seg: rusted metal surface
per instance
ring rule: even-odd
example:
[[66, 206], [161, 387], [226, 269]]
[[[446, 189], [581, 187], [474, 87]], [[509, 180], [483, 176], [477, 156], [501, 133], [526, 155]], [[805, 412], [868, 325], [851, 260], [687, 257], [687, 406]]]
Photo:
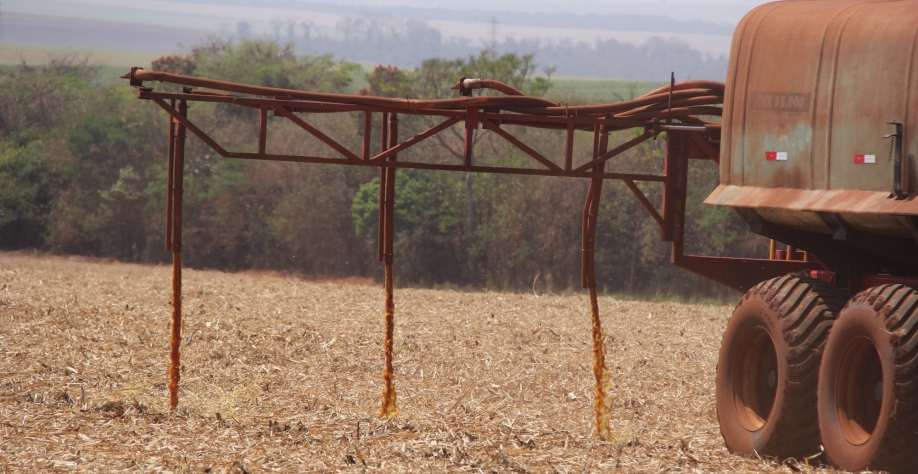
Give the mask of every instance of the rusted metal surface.
[[[173, 191], [175, 144], [176, 122], [170, 118], [169, 125], [169, 136], [167, 150], [167, 181], [166, 204], [165, 233], [165, 251], [172, 251], [172, 223]], [[173, 99], [170, 104], [170, 108], [175, 109], [175, 102]]]
[[802, 271], [820, 270], [826, 268], [818, 262], [806, 262], [802, 261], [720, 257], [688, 255], [677, 255], [672, 259], [672, 263], [684, 269], [735, 290], [744, 293], [759, 283], [779, 276]]
[[[724, 117], [722, 186], [706, 203], [735, 207], [769, 207], [793, 212], [818, 211], [897, 215], [918, 215], [918, 203], [915, 199], [915, 167], [909, 165], [918, 150], [918, 140], [911, 140], [918, 128], [918, 66], [916, 46], [918, 39], [918, 5], [914, 2], [884, 2], [848, 0], [773, 2], [753, 10], [737, 26], [729, 65]], [[895, 142], [902, 141], [902, 162], [897, 167], [894, 157]], [[903, 227], [895, 219], [882, 222], [880, 231]], [[893, 122], [901, 124], [904, 132], [893, 140], [884, 140], [884, 135], [896, 134]], [[896, 170], [905, 170], [897, 180]]]
[[[679, 100], [708, 96], [708, 104], [719, 104], [711, 97], [723, 97], [724, 85], [713, 81], [690, 81], [676, 85], [676, 90], [670, 94], [668, 86], [665, 92], [644, 95], [636, 99], [616, 103], [580, 106], [563, 106], [545, 99], [527, 96], [486, 96], [431, 100], [398, 99], [342, 94], [310, 92], [248, 85], [134, 68], [132, 72], [122, 77], [132, 81], [132, 85], [142, 85], [142, 81], [156, 81], [266, 97], [289, 97], [291, 100], [275, 99], [279, 102], [288, 102], [303, 107], [302, 111], [347, 111], [348, 107], [384, 109], [404, 113], [429, 113], [437, 111], [465, 111], [467, 107], [492, 108], [523, 114], [539, 116], [580, 117], [603, 117], [607, 115], [618, 118], [651, 112], [651, 116], [642, 116], [639, 120], [669, 117], [668, 100], [672, 98], [672, 116], [705, 115], [720, 115], [720, 107], [680, 105]], [[196, 94], [196, 101], [227, 102], [250, 107], [260, 103], [270, 104], [263, 99], [240, 97], [229, 95]], [[659, 106], [650, 110], [644, 110], [640, 107]]]
[[[566, 171], [550, 160], [533, 151], [541, 160], [542, 169], [523, 167], [506, 167], [482, 166], [472, 164], [470, 141], [467, 147], [464, 164], [438, 164], [400, 161], [396, 162], [367, 159], [356, 160], [323, 156], [281, 155], [266, 153], [229, 152], [186, 117], [181, 117], [165, 103], [165, 99], [196, 100], [206, 96], [189, 94], [159, 93], [141, 89], [138, 94], [140, 98], [149, 99], [168, 112], [173, 118], [223, 157], [245, 159], [310, 163], [347, 164], [358, 166], [388, 167], [451, 171], [477, 172], [545, 176], [561, 176], [583, 178], [601, 177], [607, 179], [629, 179], [637, 181], [663, 181], [664, 176], [643, 174], [613, 173], [599, 173], [583, 170]], [[564, 127], [566, 122], [574, 123], [576, 129], [593, 129], [594, 125], [603, 124], [609, 126], [610, 130], [618, 130], [640, 126], [650, 130], [642, 136], [642, 140], [657, 135], [664, 127], [653, 122], [601, 117], [545, 117], [514, 114], [514, 125], [538, 126], [550, 120]], [[495, 117], [488, 122], [498, 129], [501, 122], [511, 115], [486, 113], [470, 107], [478, 118]], [[399, 145], [399, 152], [417, 144], [420, 140], [415, 137]], [[714, 134], [719, 133], [720, 124], [707, 124], [702, 127]], [[368, 115], [375, 109], [356, 109], [347, 108], [336, 112], [360, 111]], [[263, 99], [271, 106], [277, 106], [275, 99]], [[623, 148], [617, 148], [617, 153], [632, 147], [633, 143]], [[506, 133], [510, 137], [511, 143], [523, 143]], [[292, 108], [302, 110], [312, 107], [298, 106]], [[344, 147], [340, 143], [335, 142], [335, 147]], [[368, 150], [366, 140], [362, 150]], [[475, 128], [467, 128], [468, 135]], [[250, 104], [257, 99], [246, 99]], [[472, 116], [468, 113], [457, 116]], [[463, 117], [469, 123], [470, 117]], [[612, 156], [603, 156], [606, 160]], [[416, 111], [409, 114], [420, 114]], [[436, 133], [443, 131], [439, 128]]]
[[[602, 328], [597, 297], [595, 267], [596, 230], [597, 226], [599, 206], [601, 200], [603, 180], [595, 177], [591, 181], [583, 212], [582, 286], [588, 288], [591, 306], [591, 323], [593, 368], [595, 384], [594, 410], [596, 419], [595, 428], [597, 436], [604, 440], [609, 438], [609, 423], [611, 415], [611, 401], [608, 396], [607, 389], [610, 384], [610, 376], [605, 361], [604, 334]], [[598, 142], [594, 150], [594, 158], [605, 154], [608, 148], [608, 130], [601, 128]], [[602, 170], [606, 162], [595, 160], [597, 172]]]
[[398, 411], [396, 403], [396, 394], [393, 379], [393, 350], [394, 326], [393, 271], [391, 262], [385, 262], [385, 284], [386, 296], [384, 356], [385, 354], [385, 366], [383, 375], [384, 383], [384, 388], [381, 402], [381, 406], [377, 416], [381, 418], [390, 418], [398, 415]]
[[918, 277], [912, 276], [899, 276], [886, 274], [884, 275], [863, 275], [858, 283], [857, 292], [883, 285], [890, 284], [900, 284], [918, 289]]
[[760, 282], [793, 272], [825, 269], [825, 265], [818, 261], [808, 262], [785, 260], [684, 255], [685, 211], [688, 183], [688, 150], [692, 140], [690, 132], [672, 131], [667, 134], [667, 144], [665, 160], [666, 172], [668, 179], [664, 188], [663, 207], [663, 234], [661, 240], [672, 242], [671, 251], [671, 263], [682, 268], [740, 292], [744, 293]]
[[508, 85], [498, 81], [486, 79], [469, 79], [463, 78], [458, 82], [451, 89], [459, 91], [460, 96], [471, 96], [471, 90], [478, 89], [484, 88], [497, 90], [509, 96], [525, 96], [522, 92]]
[[589, 287], [589, 293], [591, 308], [591, 328], [593, 351], [593, 368], [595, 383], [594, 411], [596, 419], [596, 433], [599, 438], [605, 440], [610, 440], [610, 424], [613, 399], [609, 397], [607, 391], [611, 386], [611, 377], [605, 362], [606, 350], [604, 344], [605, 335], [602, 329], [598, 303], [596, 286], [595, 283]]
[[918, 5], [914, 2], [879, 2], [863, 0], [829, 0], [820, 2], [798, 1], [768, 3], [755, 9], [740, 22], [734, 36], [728, 71], [721, 143], [721, 184], [704, 203], [735, 208], [758, 233], [793, 245], [815, 255], [845, 276], [838, 284], [852, 288], [858, 274], [876, 272], [918, 274], [918, 242], [915, 156], [918, 151], [918, 140], [911, 139], [918, 131], [918, 60]]
[[[174, 411], [178, 403], [178, 388], [181, 370], [180, 355], [182, 316], [182, 234], [183, 177], [185, 142], [186, 135], [184, 126], [179, 123], [175, 137], [173, 161], [173, 170], [174, 176], [172, 180], [173, 187], [169, 191], [172, 195], [172, 207], [170, 211], [172, 232], [170, 246], [173, 254], [172, 297], [172, 304], [173, 308], [171, 325], [169, 385], [170, 395], [170, 409]], [[178, 114], [182, 116], [187, 116], [187, 105], [186, 101], [179, 101]]]
[[778, 187], [769, 187], [721, 185], [705, 200], [706, 204], [725, 206], [788, 211], [811, 212], [826, 212], [889, 216], [872, 225], [872, 227], [899, 234], [896, 229], [908, 231], [895, 216], [906, 215], [914, 215], [918, 210], [918, 201], [890, 199], [891, 191], [879, 192], [860, 190], [813, 190]]
[[[396, 394], [393, 380], [394, 314], [395, 310], [393, 293], [394, 289], [393, 264], [394, 258], [395, 168], [381, 168], [380, 194], [380, 209], [379, 232], [381, 257], [385, 265], [385, 290], [386, 294], [385, 309], [385, 333], [384, 346], [385, 366], [383, 375], [384, 387], [381, 404], [378, 416], [387, 418], [397, 416]], [[388, 127], [383, 132], [384, 140], [382, 144], [384, 150], [397, 148], [393, 145], [398, 142], [398, 114], [391, 114], [387, 121]], [[397, 156], [393, 153], [387, 156], [386, 160], [395, 161]]]

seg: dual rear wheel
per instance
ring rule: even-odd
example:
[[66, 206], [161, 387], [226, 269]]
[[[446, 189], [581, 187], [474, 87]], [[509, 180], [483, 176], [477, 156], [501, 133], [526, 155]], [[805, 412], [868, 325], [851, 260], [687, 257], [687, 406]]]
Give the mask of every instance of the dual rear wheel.
[[875, 470], [908, 473], [918, 472], [918, 457], [914, 454], [918, 443], [918, 292], [902, 285], [884, 285], [859, 293], [843, 309], [833, 327], [822, 361], [818, 394], [819, 425], [823, 445], [832, 464], [847, 470]]
[[786, 276], [761, 283], [747, 293], [734, 312], [726, 330], [717, 367], [716, 409], [727, 448], [734, 453], [785, 458], [819, 454], [821, 443], [831, 464], [847, 470], [873, 469], [894, 472], [918, 472], [918, 460], [913, 451], [918, 445], [918, 292], [902, 285], [885, 285], [857, 294], [843, 309], [844, 297], [838, 289], [819, 280]]
[[747, 455], [774, 456], [783, 458], [809, 455], [820, 450], [816, 403], [820, 356], [828, 338], [829, 330], [843, 302], [840, 292], [827, 283], [817, 280], [785, 276], [761, 283], [747, 292], [730, 319], [724, 337], [718, 362], [716, 380], [716, 408], [723, 436], [730, 451]]

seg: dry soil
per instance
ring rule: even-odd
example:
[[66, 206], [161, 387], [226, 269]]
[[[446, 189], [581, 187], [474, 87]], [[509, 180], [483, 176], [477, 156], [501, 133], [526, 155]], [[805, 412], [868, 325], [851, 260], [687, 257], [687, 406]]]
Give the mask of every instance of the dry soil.
[[396, 289], [395, 378], [400, 416], [391, 420], [376, 419], [382, 389], [384, 292], [380, 286], [311, 282], [282, 276], [185, 270], [183, 362], [179, 409], [169, 413], [167, 381], [170, 310], [170, 268], [111, 263], [83, 259], [0, 253], [0, 470], [12, 472], [320, 472], [343, 471], [418, 472], [812, 472], [808, 465], [733, 456], [723, 446], [714, 409], [714, 370], [721, 336], [732, 307], [600, 299], [615, 401], [609, 442], [593, 436], [593, 388], [588, 299], [585, 294], [566, 296]]

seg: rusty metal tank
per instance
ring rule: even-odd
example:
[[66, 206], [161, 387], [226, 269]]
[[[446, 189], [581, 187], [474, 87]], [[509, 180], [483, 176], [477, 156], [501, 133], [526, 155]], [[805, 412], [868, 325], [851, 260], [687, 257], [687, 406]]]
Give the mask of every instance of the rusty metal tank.
[[[867, 251], [895, 259], [900, 252], [912, 252], [903, 259], [918, 265], [915, 222], [911, 216], [918, 216], [918, 180], [915, 163], [918, 146], [918, 1], [802, 0], [765, 4], [748, 13], [735, 29], [728, 70], [720, 161], [721, 184], [704, 202], [736, 209], [760, 233], [772, 236], [802, 235], [800, 246], [819, 247], [828, 235], [835, 241], [869, 241], [852, 247], [876, 247]], [[836, 244], [834, 253], [844, 252]]]

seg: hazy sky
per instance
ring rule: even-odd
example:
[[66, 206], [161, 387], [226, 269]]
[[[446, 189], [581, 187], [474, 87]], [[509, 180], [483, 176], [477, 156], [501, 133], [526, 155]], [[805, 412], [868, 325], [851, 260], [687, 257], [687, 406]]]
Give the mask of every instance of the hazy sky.
[[[734, 25], [750, 10], [765, 1], [759, 0], [461, 0], [278, 0], [0, 0], [0, 10], [9, 13], [113, 22], [135, 23], [200, 31], [210, 34], [233, 35], [238, 23], [244, 21], [249, 23], [254, 34], [271, 36], [274, 22], [307, 22], [313, 26], [312, 34], [337, 34], [337, 26], [344, 16], [368, 14], [387, 16], [385, 6], [398, 6], [403, 8], [392, 10], [393, 19], [405, 14], [405, 7], [419, 7], [418, 12], [430, 26], [437, 28], [446, 37], [463, 37], [475, 41], [484, 40], [492, 34], [491, 11], [538, 13], [570, 12], [582, 15], [617, 14], [668, 16], [677, 20], [698, 20]], [[527, 39], [535, 38], [552, 41], [567, 39], [586, 42], [612, 39], [638, 45], [655, 36], [674, 38], [684, 41], [692, 48], [716, 57], [729, 53], [731, 28], [709, 28], [702, 26], [690, 32], [668, 31], [662, 21], [659, 30], [643, 28], [623, 28], [620, 23], [616, 29], [597, 24], [578, 26], [569, 22], [562, 25], [517, 24], [505, 20], [494, 32], [499, 40], [506, 38]], [[449, 11], [470, 11], [471, 15], [451, 16]], [[442, 9], [448, 12], [437, 12], [430, 9]], [[424, 17], [424, 11], [431, 13], [429, 18]]]
[[590, 14], [621, 13], [656, 15], [664, 15], [679, 19], [696, 19], [720, 22], [737, 23], [744, 14], [756, 6], [767, 2], [762, 0], [573, 0], [465, 0], [458, 2], [451, 0], [338, 0], [333, 3], [344, 4], [384, 6], [382, 5], [414, 5], [424, 7], [433, 7], [457, 9], [467, 8], [472, 9], [553, 12], [561, 11]]

